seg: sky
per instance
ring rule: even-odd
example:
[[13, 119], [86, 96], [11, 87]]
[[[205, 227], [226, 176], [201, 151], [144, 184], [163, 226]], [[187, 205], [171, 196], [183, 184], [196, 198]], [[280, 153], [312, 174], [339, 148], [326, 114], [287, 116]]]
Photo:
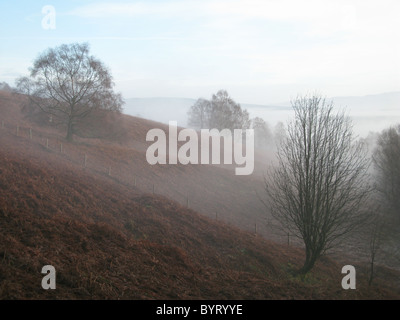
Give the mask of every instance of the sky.
[[[207, 98], [220, 89], [225, 89], [239, 103], [269, 104], [287, 101], [299, 94], [318, 92], [329, 97], [340, 96], [358, 96], [388, 92], [400, 91], [400, 1], [396, 0], [278, 0], [238, 0], [130, 1], [101, 1], [81, 0], [59, 1], [8, 1], [0, 0], [0, 80], [13, 85], [16, 78], [27, 75], [34, 60], [41, 52], [64, 43], [89, 42], [92, 54], [109, 66], [114, 79], [116, 91], [121, 92], [125, 98], [138, 97], [158, 97]], [[54, 8], [55, 15], [48, 15], [45, 5]]]

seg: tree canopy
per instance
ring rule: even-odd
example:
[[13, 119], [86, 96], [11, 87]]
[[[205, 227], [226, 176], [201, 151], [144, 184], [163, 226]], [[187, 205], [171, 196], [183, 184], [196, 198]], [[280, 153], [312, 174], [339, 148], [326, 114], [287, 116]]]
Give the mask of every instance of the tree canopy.
[[109, 70], [101, 61], [89, 54], [89, 47], [87, 43], [80, 44], [76, 43], [68, 45], [64, 44], [55, 48], [50, 48], [36, 58], [30, 71], [30, 76], [19, 78], [16, 83], [18, 92], [28, 95], [30, 103], [51, 116], [52, 121], [65, 125], [67, 131], [66, 136], [67, 140], [72, 140], [76, 126], [85, 118], [91, 115], [94, 110], [99, 109], [120, 112], [124, 103], [120, 94], [114, 93], [113, 88], [114, 84]]
[[214, 94], [213, 93], [211, 100], [207, 100], [202, 98], [198, 99], [194, 105], [190, 109], [188, 113], [189, 119], [189, 125], [198, 129], [211, 129], [215, 128], [220, 130], [225, 129], [249, 129], [251, 122], [247, 110], [243, 110], [240, 105], [233, 100], [225, 90], [221, 90]]
[[304, 241], [306, 257], [300, 273], [307, 273], [314, 265], [317, 260], [326, 250], [330, 249], [341, 239], [362, 225], [367, 217], [365, 205], [371, 190], [368, 183], [367, 171], [369, 163], [364, 146], [356, 142], [353, 136], [350, 119], [342, 113], [335, 114], [332, 104], [318, 96], [296, 98], [292, 103], [296, 118], [288, 125], [286, 136], [278, 147], [278, 165], [273, 172], [271, 177], [266, 178], [266, 191], [269, 196], [267, 202], [272, 214], [282, 225], [289, 232]]

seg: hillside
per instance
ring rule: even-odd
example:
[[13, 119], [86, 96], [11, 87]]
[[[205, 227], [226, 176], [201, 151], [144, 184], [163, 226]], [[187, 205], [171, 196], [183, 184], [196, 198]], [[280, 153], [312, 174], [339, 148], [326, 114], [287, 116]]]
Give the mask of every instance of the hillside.
[[[357, 291], [341, 290], [341, 265], [327, 257], [320, 261], [311, 275], [302, 280], [291, 275], [291, 271], [302, 264], [303, 255], [300, 249], [268, 240], [259, 233], [249, 232], [254, 217], [260, 217], [259, 205], [250, 196], [256, 197], [250, 187], [261, 180], [255, 177], [238, 180], [229, 168], [194, 166], [149, 166], [145, 159], [145, 132], [158, 124], [138, 118], [121, 115], [121, 122], [128, 133], [121, 142], [77, 138], [75, 143], [65, 143], [62, 132], [50, 126], [42, 127], [33, 123], [20, 112], [20, 98], [0, 92], [1, 135], [0, 141], [0, 299], [274, 299], [400, 299], [400, 291], [391, 283], [399, 274], [390, 270], [382, 270], [381, 276], [373, 287], [369, 288], [361, 271], [357, 279]], [[47, 292], [41, 288], [41, 266], [52, 264], [57, 269], [57, 290]], [[195, 206], [202, 208], [201, 213], [194, 211]], [[28, 129], [32, 128], [32, 140]], [[175, 200], [181, 195], [180, 203]]]

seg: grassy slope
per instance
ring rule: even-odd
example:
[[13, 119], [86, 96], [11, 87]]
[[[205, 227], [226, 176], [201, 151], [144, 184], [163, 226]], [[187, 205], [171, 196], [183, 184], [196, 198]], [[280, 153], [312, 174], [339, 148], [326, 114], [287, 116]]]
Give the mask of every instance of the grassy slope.
[[[180, 173], [182, 176], [195, 173], [196, 168], [184, 167], [161, 168], [153, 167], [152, 172], [147, 171], [140, 159], [143, 155], [139, 141], [128, 140], [131, 144], [129, 148], [99, 141], [91, 141], [65, 145], [65, 155], [45, 148], [41, 140], [30, 140], [24, 135], [16, 136], [11, 124], [29, 125], [21, 116], [15, 99], [0, 100], [0, 113], [7, 124], [0, 134], [0, 299], [70, 298], [77, 299], [99, 298], [154, 299], [271, 299], [399, 298], [399, 293], [382, 281], [372, 288], [367, 287], [363, 278], [359, 277], [357, 291], [345, 291], [341, 289], [341, 266], [328, 259], [323, 259], [312, 274], [302, 281], [289, 275], [290, 268], [301, 265], [303, 255], [300, 250], [275, 243], [197, 213], [165, 197], [147, 194], [139, 184], [136, 188], [99, 170], [85, 169], [71, 155], [90, 152], [91, 156], [102, 163], [120, 163], [128, 168], [131, 162], [123, 157], [128, 153], [135, 158], [135, 171], [167, 179]], [[57, 291], [41, 290], [41, 267], [47, 264], [55, 266], [57, 273]], [[137, 129], [130, 134], [139, 134], [152, 124], [136, 118], [126, 117], [126, 122]], [[58, 139], [58, 133], [51, 130], [33, 127], [45, 136]], [[223, 170], [216, 168], [210, 175], [230, 176]]]

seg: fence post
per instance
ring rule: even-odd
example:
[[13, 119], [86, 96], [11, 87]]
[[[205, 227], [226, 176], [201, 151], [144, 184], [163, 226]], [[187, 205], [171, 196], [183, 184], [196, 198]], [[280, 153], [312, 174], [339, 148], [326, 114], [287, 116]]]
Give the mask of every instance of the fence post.
[[49, 146], [49, 140], [47, 137], [46, 142], [46, 147], [48, 150]]
[[32, 128], [30, 128], [29, 131], [29, 136], [31, 140], [32, 138]]
[[255, 223], [255, 235], [257, 235], [257, 223]]
[[136, 176], [134, 179], [134, 185], [136, 188], [137, 185]]
[[63, 145], [64, 144], [60, 143], [60, 153], [64, 152], [63, 151]]
[[84, 166], [86, 169], [87, 161], [87, 156], [85, 153], [84, 158]]
[[189, 208], [189, 197], [187, 193], [186, 202], [186, 207]]
[[109, 167], [108, 170], [108, 175], [111, 176], [111, 167]]
[[291, 234], [287, 233], [287, 243], [289, 247], [290, 245], [290, 235]]

